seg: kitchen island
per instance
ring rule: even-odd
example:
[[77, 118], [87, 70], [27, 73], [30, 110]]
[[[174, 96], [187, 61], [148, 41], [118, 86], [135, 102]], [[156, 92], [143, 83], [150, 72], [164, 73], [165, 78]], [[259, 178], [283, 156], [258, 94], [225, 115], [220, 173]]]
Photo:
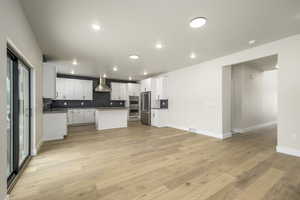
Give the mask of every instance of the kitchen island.
[[96, 124], [96, 129], [99, 130], [111, 129], [118, 128], [124, 128], [128, 127], [128, 122], [127, 124], [128, 118], [128, 108], [121, 107], [119, 108], [111, 108], [107, 107], [109, 108], [96, 108], [95, 118]]

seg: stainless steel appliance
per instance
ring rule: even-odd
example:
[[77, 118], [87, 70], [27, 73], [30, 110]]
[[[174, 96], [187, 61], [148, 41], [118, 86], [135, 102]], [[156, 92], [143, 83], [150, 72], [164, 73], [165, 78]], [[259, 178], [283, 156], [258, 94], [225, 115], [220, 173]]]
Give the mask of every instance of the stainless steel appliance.
[[151, 92], [142, 92], [141, 95], [141, 123], [145, 125], [151, 125]]
[[139, 104], [139, 96], [129, 96], [129, 120], [132, 121], [139, 120], [139, 113], [140, 115], [139, 110], [140, 110], [139, 107], [140, 107]]

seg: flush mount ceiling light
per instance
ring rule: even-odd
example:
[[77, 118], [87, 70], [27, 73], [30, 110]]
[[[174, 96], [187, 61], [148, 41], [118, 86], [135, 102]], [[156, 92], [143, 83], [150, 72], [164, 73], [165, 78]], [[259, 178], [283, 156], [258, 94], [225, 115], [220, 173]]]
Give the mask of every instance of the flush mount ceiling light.
[[162, 49], [163, 47], [164, 46], [160, 43], [158, 43], [155, 45], [156, 49]]
[[191, 59], [195, 59], [196, 58], [196, 54], [195, 53], [191, 53], [190, 56]]
[[139, 56], [137, 55], [130, 55], [129, 58], [133, 60], [135, 60], [139, 59]]
[[248, 43], [250, 44], [248, 45], [252, 45], [256, 43], [256, 40], [250, 40]]
[[92, 24], [91, 26], [93, 30], [98, 31], [101, 29], [100, 25], [96, 24]]
[[72, 64], [76, 66], [77, 64], [78, 66], [78, 63], [76, 59], [74, 59], [72, 63]]
[[113, 71], [118, 71], [118, 67], [116, 66], [114, 66], [113, 69]]
[[192, 19], [189, 24], [191, 28], [199, 28], [205, 25], [207, 21], [208, 20], [204, 17], [198, 17], [193, 19]]

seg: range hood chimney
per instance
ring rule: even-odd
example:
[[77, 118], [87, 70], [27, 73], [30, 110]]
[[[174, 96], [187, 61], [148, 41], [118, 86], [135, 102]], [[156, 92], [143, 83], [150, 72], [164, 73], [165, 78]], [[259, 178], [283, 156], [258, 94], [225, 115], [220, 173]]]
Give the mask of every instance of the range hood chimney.
[[95, 88], [95, 92], [111, 92], [111, 90], [105, 83], [105, 78], [102, 78], [101, 74], [99, 80], [99, 85]]

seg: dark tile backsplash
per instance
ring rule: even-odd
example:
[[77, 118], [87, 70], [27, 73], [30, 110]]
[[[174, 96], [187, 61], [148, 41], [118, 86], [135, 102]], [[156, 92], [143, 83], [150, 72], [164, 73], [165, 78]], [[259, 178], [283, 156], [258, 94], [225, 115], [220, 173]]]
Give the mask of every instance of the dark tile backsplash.
[[[125, 101], [111, 101], [110, 98], [110, 93], [107, 92], [103, 93], [93, 92], [93, 100], [52, 100], [52, 102], [50, 106], [50, 108], [69, 108], [90, 107], [124, 107], [125, 105]], [[99, 83], [99, 78], [81, 76], [77, 76], [61, 74], [57, 74], [57, 77], [66, 78], [71, 78], [85, 80], [93, 80], [93, 90], [97, 87]], [[106, 79], [106, 83], [109, 87], [111, 83], [111, 82], [136, 83], [136, 81], [114, 80], [116, 79]], [[44, 103], [49, 102], [44, 100]], [[49, 105], [46, 106], [49, 107]]]

